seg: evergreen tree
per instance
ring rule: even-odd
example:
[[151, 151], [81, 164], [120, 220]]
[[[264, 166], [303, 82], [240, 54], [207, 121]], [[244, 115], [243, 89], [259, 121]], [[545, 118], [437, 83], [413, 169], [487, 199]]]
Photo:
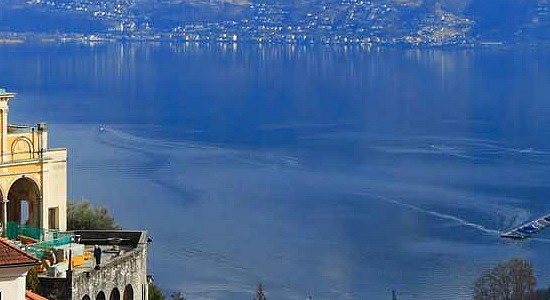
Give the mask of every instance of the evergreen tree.
[[165, 296], [158, 286], [154, 285], [156, 284], [151, 283], [149, 286], [148, 300], [164, 300], [166, 299]]

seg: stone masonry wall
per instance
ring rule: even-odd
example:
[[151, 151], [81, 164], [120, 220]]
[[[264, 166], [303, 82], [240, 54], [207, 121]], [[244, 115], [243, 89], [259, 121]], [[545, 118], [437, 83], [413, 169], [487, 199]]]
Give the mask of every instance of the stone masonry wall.
[[[116, 294], [117, 289], [120, 296], [118, 299], [131, 300], [147, 300], [147, 245], [141, 244], [132, 250], [112, 259], [98, 270], [93, 269], [86, 272], [73, 275], [72, 283], [72, 300], [79, 300], [85, 299], [86, 294], [92, 300], [97, 299], [100, 292], [104, 293], [106, 299], [117, 299]], [[133, 297], [128, 293], [128, 285], [131, 286]], [[110, 298], [112, 293], [114, 298]]]

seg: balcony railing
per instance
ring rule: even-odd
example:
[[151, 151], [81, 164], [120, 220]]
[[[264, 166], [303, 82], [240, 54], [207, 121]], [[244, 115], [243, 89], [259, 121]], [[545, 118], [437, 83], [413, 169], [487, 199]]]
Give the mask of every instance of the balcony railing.
[[48, 230], [31, 226], [18, 224], [15, 222], [11, 221], [7, 223], [6, 236], [9, 240], [20, 241], [23, 249], [39, 258], [42, 258], [45, 252], [52, 248], [70, 244], [73, 240], [73, 233], [61, 232], [54, 230]]
[[54, 238], [40, 242], [28, 245], [25, 246], [25, 250], [39, 258], [43, 258], [44, 254], [48, 252], [50, 249], [66, 245], [71, 244], [73, 240], [73, 235], [66, 233], [58, 233], [54, 235], [53, 234]]
[[12, 221], [9, 221], [7, 225], [6, 232], [6, 237], [12, 240], [16, 240], [21, 236], [27, 237], [33, 239], [37, 241], [42, 241], [45, 234], [45, 230], [41, 228], [34, 227], [26, 225], [22, 225]]

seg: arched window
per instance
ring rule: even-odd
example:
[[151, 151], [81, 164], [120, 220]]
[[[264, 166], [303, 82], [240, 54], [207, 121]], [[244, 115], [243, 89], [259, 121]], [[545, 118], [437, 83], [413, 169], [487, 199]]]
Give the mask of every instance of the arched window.
[[120, 300], [120, 294], [119, 290], [115, 287], [116, 288], [113, 288], [112, 292], [111, 292], [109, 300]]
[[97, 300], [106, 300], [106, 297], [103, 291], [101, 291], [97, 294], [96, 299]]
[[91, 300], [89, 296], [87, 295], [86, 295], [81, 299], [84, 300]]
[[134, 294], [133, 289], [131, 285], [132, 284], [127, 284], [124, 290], [123, 299], [124, 300], [134, 300]]

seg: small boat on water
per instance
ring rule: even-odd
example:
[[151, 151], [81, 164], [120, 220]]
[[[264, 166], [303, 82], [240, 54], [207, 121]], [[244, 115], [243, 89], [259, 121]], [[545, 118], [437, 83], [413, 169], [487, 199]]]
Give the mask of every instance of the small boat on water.
[[100, 126], [99, 124], [99, 132], [104, 132], [105, 130], [105, 125], [101, 124]]
[[533, 224], [537, 226], [537, 227], [542, 229], [543, 228], [544, 228], [550, 224], [546, 221], [542, 219], [540, 219], [533, 222]]
[[500, 236], [504, 238], [519, 239], [524, 239], [528, 238], [537, 233], [541, 231], [545, 228], [550, 226], [550, 215], [546, 215], [519, 226], [514, 229], [504, 232]]
[[520, 240], [525, 239], [529, 237], [529, 235], [522, 234], [516, 231], [511, 231], [513, 232], [509, 232], [501, 234], [501, 237], [506, 238], [515, 239]]
[[516, 230], [522, 233], [531, 234], [537, 231], [537, 229], [531, 226], [524, 226], [526, 227], [522, 227]]

